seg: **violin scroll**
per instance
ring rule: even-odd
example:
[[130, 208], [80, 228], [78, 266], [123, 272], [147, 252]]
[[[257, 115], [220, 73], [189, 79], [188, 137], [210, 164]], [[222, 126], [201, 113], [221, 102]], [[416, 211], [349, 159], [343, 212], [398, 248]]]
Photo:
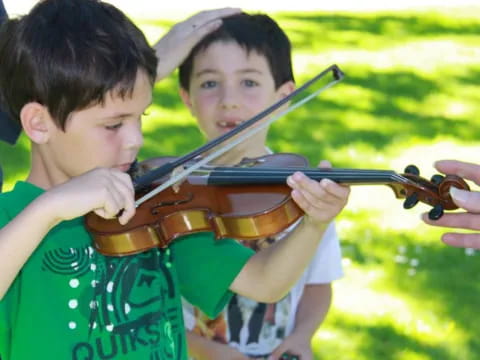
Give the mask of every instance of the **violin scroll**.
[[[429, 212], [428, 215], [431, 220], [438, 220], [443, 214], [445, 210], [454, 210], [459, 207], [453, 201], [450, 195], [450, 188], [453, 186], [459, 189], [466, 190], [470, 190], [469, 185], [462, 178], [455, 175], [445, 175], [436, 174], [432, 176], [430, 181], [419, 176], [419, 170], [415, 165], [410, 165], [405, 168], [405, 173], [399, 176], [407, 180], [399, 179], [397, 184], [390, 184], [396, 193], [398, 197], [405, 197], [404, 208], [409, 209], [415, 206], [418, 202], [422, 202], [432, 206], [432, 208]], [[401, 189], [396, 188], [399, 185]]]

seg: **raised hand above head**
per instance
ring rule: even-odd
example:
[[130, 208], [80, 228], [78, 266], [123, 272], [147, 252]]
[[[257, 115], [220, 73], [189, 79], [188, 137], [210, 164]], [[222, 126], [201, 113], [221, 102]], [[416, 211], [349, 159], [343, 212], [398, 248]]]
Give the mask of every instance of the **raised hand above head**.
[[219, 27], [222, 23], [221, 19], [240, 12], [241, 10], [237, 8], [230, 8], [225, 8], [202, 11], [173, 26], [167, 34], [165, 35], [153, 46], [156, 51], [157, 56], [159, 60], [157, 70], [157, 81], [158, 81], [169, 75], [173, 70], [181, 64], [188, 55], [193, 47], [204, 37]]

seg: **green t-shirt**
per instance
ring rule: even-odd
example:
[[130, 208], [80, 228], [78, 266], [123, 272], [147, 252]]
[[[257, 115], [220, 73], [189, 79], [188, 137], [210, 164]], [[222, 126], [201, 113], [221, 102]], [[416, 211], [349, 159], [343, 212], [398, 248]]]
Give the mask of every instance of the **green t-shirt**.
[[[0, 303], [0, 360], [62, 359], [83, 360], [111, 359], [148, 360], [186, 359], [186, 345], [180, 294], [212, 316], [216, 315], [228, 301], [231, 294], [228, 287], [253, 253], [232, 240], [215, 241], [212, 234], [205, 233], [186, 236], [176, 241], [166, 250], [154, 249], [137, 255], [121, 257], [104, 257], [93, 248], [91, 239], [83, 225], [83, 218], [63, 222], [51, 230], [31, 256]], [[28, 183], [19, 181], [12, 192], [0, 194], [0, 228], [6, 224], [44, 191]]]

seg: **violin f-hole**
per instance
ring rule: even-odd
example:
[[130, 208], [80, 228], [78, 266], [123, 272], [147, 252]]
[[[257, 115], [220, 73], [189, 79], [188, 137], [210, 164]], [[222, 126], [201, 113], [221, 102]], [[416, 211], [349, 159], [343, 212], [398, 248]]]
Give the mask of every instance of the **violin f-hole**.
[[189, 192], [184, 199], [179, 199], [168, 201], [163, 201], [152, 206], [151, 211], [152, 215], [156, 215], [159, 213], [158, 209], [162, 207], [169, 206], [175, 206], [185, 204], [190, 202], [193, 200], [194, 196], [192, 192]]

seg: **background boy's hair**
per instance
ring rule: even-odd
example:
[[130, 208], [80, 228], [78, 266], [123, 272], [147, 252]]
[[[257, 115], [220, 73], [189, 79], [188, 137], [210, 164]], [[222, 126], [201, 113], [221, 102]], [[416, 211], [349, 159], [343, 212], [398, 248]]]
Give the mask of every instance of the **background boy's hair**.
[[156, 75], [157, 58], [154, 51], [148, 44], [143, 34], [122, 12], [111, 5], [97, 0], [42, 0], [28, 14], [20, 18], [10, 20], [3, 24], [0, 33], [0, 100], [12, 119], [19, 120], [20, 112], [24, 105], [30, 102], [37, 102], [47, 107], [50, 113], [60, 127], [65, 130], [65, 124], [71, 112], [103, 102], [107, 92], [114, 90], [121, 97], [131, 95], [139, 69], [145, 71], [153, 85]]
[[291, 61], [291, 45], [287, 36], [274, 20], [267, 15], [263, 14], [251, 14], [242, 13], [223, 19], [223, 24], [215, 31], [207, 36], [194, 47], [189, 55], [179, 68], [179, 79], [181, 87], [188, 91], [192, 74], [193, 60], [198, 53], [205, 50], [213, 43], [220, 41], [234, 41], [244, 48], [248, 52], [255, 51], [261, 55], [265, 56], [271, 71], [277, 89], [286, 82], [294, 80]]

